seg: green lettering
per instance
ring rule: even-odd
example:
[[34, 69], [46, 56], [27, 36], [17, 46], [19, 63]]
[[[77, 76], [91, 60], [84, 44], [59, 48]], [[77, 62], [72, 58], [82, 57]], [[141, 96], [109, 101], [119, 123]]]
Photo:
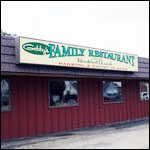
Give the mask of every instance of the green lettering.
[[103, 52], [100, 52], [100, 56], [102, 59], [103, 55]]
[[113, 60], [114, 60], [116, 59], [112, 57], [114, 56], [113, 53], [109, 53], [107, 58], [109, 58]]
[[108, 53], [107, 52], [103, 52], [104, 54], [104, 58], [108, 58], [106, 56]]
[[99, 51], [95, 51], [95, 57], [99, 57]]
[[62, 46], [63, 50], [63, 54], [62, 57], [67, 56], [71, 56], [70, 53], [70, 47], [66, 48], [68, 49], [66, 50], [65, 46]]
[[58, 57], [61, 57], [61, 53], [59, 47], [59, 45], [57, 45], [55, 53], [55, 57], [57, 53]]
[[55, 51], [55, 44], [49, 44], [49, 54], [50, 54], [49, 58], [55, 58], [57, 56], [53, 56], [53, 53], [55, 53], [54, 49]]
[[126, 55], [127, 61], [130, 65], [131, 63], [131, 56]]
[[72, 48], [72, 55], [70, 56], [74, 56], [75, 55], [74, 52], [74, 48], [73, 47], [69, 47], [71, 50]]
[[80, 56], [78, 53], [78, 48], [74, 48], [76, 52], [76, 56]]
[[120, 56], [119, 54], [115, 54], [117, 57], [117, 61], [120, 61], [121, 63]]
[[89, 52], [89, 56], [93, 56], [93, 50], [88, 50]]
[[134, 56], [130, 56], [132, 60], [132, 66], [135, 66], [134, 62], [135, 58]]
[[123, 54], [122, 61], [122, 62], [127, 63], [129, 62], [126, 62], [125, 57]]
[[84, 53], [85, 49], [83, 49], [79, 48], [81, 54], [78, 56], [84, 56]]

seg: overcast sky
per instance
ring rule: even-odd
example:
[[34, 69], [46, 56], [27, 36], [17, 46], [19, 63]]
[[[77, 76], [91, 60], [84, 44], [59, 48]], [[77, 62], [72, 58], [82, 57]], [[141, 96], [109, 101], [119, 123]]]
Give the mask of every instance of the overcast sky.
[[30, 2], [24, 1], [16, 1], [12, 2], [6, 1], [1, 1], [1, 29], [7, 32], [15, 33], [20, 36], [30, 37], [32, 38], [65, 43], [78, 45], [109, 50], [128, 53], [135, 54], [141, 57], [149, 57], [149, 1], [130, 1], [123, 2], [112, 1], [104, 1], [94, 2], [90, 1], [84, 2], [73, 2], [64, 1], [66, 2], [54, 1], [45, 2], [39, 1], [35, 2], [35, 1]]

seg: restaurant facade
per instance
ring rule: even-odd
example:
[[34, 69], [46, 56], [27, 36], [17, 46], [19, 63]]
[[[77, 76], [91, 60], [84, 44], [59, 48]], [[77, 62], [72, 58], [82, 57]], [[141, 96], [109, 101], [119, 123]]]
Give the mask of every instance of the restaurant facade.
[[1, 140], [13, 139], [22, 137], [26, 137], [44, 134], [48, 134], [63, 131], [67, 131], [75, 129], [108, 124], [119, 122], [134, 120], [142, 118], [149, 117], [149, 59], [140, 57], [136, 55], [111, 51], [107, 50], [81, 46], [42, 40], [23, 37], [18, 37], [14, 38], [8, 37], [1, 37]]

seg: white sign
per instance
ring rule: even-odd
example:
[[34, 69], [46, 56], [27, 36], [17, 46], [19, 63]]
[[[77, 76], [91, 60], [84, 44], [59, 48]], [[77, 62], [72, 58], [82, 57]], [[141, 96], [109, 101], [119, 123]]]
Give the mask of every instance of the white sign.
[[138, 71], [138, 59], [137, 55], [135, 55], [123, 53], [116, 52], [93, 48], [86, 47], [67, 44], [48, 41], [32, 39], [30, 38], [18, 37], [16, 40], [16, 49], [17, 63], [27, 64], [46, 65], [58, 66], [73, 67], [87, 68], [96, 69], [112, 70], [125, 71]]

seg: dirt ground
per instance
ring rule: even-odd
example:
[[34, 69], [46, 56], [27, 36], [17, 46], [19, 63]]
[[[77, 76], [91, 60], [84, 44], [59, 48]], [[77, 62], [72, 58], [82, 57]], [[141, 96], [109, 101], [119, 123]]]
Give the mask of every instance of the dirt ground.
[[43, 135], [30, 138], [26, 138], [1, 142], [1, 149], [149, 149], [149, 119], [144, 119], [135, 121], [110, 125], [93, 127], [89, 128], [80, 129], [75, 131], [63, 132], [52, 134]]

